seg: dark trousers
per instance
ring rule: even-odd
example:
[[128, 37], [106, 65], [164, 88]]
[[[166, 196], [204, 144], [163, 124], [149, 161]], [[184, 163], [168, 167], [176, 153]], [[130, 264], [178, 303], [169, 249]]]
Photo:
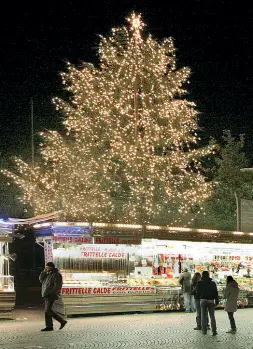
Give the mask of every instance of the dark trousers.
[[231, 328], [232, 330], [236, 330], [236, 326], [234, 317], [234, 313], [232, 312], [228, 312], [228, 316], [230, 321]]
[[46, 297], [44, 297], [45, 303], [45, 319], [46, 327], [49, 328], [53, 328], [53, 318], [59, 322], [62, 323], [64, 322], [64, 318], [63, 318], [52, 310], [53, 305], [58, 296], [55, 295], [50, 295]]
[[215, 333], [217, 332], [216, 325], [215, 314], [214, 316], [215, 310], [215, 303], [216, 302], [204, 299], [202, 299], [200, 300], [201, 310], [201, 326], [203, 333], [206, 333], [207, 331], [207, 323], [206, 319], [209, 313], [211, 324], [212, 332]]

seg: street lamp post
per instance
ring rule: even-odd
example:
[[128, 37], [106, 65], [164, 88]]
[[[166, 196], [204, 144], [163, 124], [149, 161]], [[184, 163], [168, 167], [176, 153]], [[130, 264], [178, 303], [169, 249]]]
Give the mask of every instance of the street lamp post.
[[[236, 191], [235, 193], [237, 209], [237, 231], [241, 231], [241, 206], [240, 199], [238, 197]], [[253, 172], [253, 168], [241, 168], [240, 171], [244, 173], [249, 172]]]
[[234, 193], [235, 195], [236, 200], [237, 212], [237, 231], [241, 231], [241, 215], [240, 204], [238, 196], [236, 192]]

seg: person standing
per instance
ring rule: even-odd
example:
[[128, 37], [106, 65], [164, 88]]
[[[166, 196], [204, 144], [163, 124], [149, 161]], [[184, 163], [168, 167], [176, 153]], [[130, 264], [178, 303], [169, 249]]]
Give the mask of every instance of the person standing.
[[[196, 330], [201, 330], [201, 314], [200, 299], [197, 298], [196, 289], [197, 291], [197, 284], [201, 279], [201, 274], [198, 272], [196, 272], [193, 277], [191, 283], [191, 294], [193, 298], [194, 296], [194, 300], [196, 312], [196, 322], [197, 326], [193, 329]], [[207, 329], [210, 329], [209, 323], [208, 319], [209, 321], [208, 313], [207, 316]]]
[[186, 310], [186, 312], [190, 312], [193, 307], [191, 300], [191, 275], [187, 268], [184, 268], [183, 273], [180, 275], [179, 280], [180, 285], [181, 283], [183, 294], [184, 299], [184, 303]]
[[233, 278], [232, 276], [228, 276], [227, 278], [227, 282], [224, 294], [225, 302], [225, 310], [228, 314], [228, 316], [230, 321], [231, 329], [225, 333], [230, 333], [234, 334], [236, 331], [236, 326], [234, 316], [234, 312], [238, 311], [237, 310], [237, 301], [239, 293], [239, 289], [238, 284]]
[[42, 288], [41, 292], [45, 302], [45, 321], [46, 327], [40, 331], [54, 331], [53, 324], [53, 318], [61, 324], [60, 329], [61, 329], [68, 323], [62, 317], [52, 310], [53, 305], [56, 300], [58, 300], [61, 293], [62, 284], [63, 284], [62, 280], [62, 276], [58, 270], [55, 266], [53, 262], [48, 262], [45, 270], [40, 275], [39, 279], [42, 284]]
[[206, 320], [209, 312], [213, 336], [217, 336], [217, 330], [215, 316], [215, 306], [219, 304], [218, 292], [216, 284], [209, 276], [209, 271], [203, 271], [201, 280], [197, 282], [197, 286], [196, 295], [197, 299], [200, 299], [201, 314], [201, 327], [203, 334], [207, 334], [207, 322]]

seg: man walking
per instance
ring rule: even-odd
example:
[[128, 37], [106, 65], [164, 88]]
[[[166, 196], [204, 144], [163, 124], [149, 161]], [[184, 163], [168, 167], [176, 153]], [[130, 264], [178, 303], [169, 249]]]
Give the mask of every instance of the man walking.
[[219, 304], [218, 292], [217, 287], [215, 283], [209, 276], [209, 271], [203, 271], [201, 280], [197, 283], [196, 297], [200, 299], [201, 313], [201, 327], [203, 334], [207, 334], [207, 312], [209, 312], [210, 319], [213, 336], [217, 336], [217, 332], [215, 316], [215, 306]]
[[191, 295], [191, 274], [186, 267], [185, 269], [184, 267], [183, 273], [180, 275], [179, 280], [180, 285], [181, 283], [183, 294], [184, 299], [184, 303], [186, 310], [186, 312], [189, 312], [194, 309], [194, 305], [192, 304]]
[[45, 270], [40, 275], [39, 279], [42, 284], [42, 297], [44, 297], [45, 305], [45, 319], [46, 327], [40, 331], [54, 331], [53, 324], [53, 318], [61, 324], [60, 329], [61, 329], [68, 323], [62, 317], [52, 310], [53, 304], [59, 297], [61, 293], [62, 283], [62, 276], [58, 270], [55, 266], [53, 262], [48, 262]]

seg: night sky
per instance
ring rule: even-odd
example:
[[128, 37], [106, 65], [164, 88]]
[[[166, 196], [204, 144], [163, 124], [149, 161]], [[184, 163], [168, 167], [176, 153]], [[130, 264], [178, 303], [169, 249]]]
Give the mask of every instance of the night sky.
[[125, 25], [125, 18], [134, 10], [141, 13], [150, 33], [158, 39], [171, 36], [176, 40], [178, 66], [188, 65], [192, 70], [192, 75], [188, 98], [196, 102], [200, 113], [200, 124], [206, 136], [214, 136], [219, 140], [223, 129], [230, 129], [233, 134], [245, 133], [247, 137], [247, 152], [252, 161], [253, 138], [253, 5], [246, 5], [246, 1], [239, 2], [212, 0], [180, 0], [174, 1], [128, 0], [74, 1], [58, 0], [35, 2], [8, 0], [2, 0], [0, 7], [1, 38], [0, 43], [0, 152], [4, 155], [20, 155], [30, 158], [30, 98], [34, 99], [34, 112], [35, 132], [45, 129], [60, 129], [62, 115], [57, 113], [51, 101], [53, 96], [62, 96], [62, 87], [59, 73], [65, 68], [66, 60], [79, 65], [81, 61], [97, 61], [98, 34], [108, 35], [112, 26]]

